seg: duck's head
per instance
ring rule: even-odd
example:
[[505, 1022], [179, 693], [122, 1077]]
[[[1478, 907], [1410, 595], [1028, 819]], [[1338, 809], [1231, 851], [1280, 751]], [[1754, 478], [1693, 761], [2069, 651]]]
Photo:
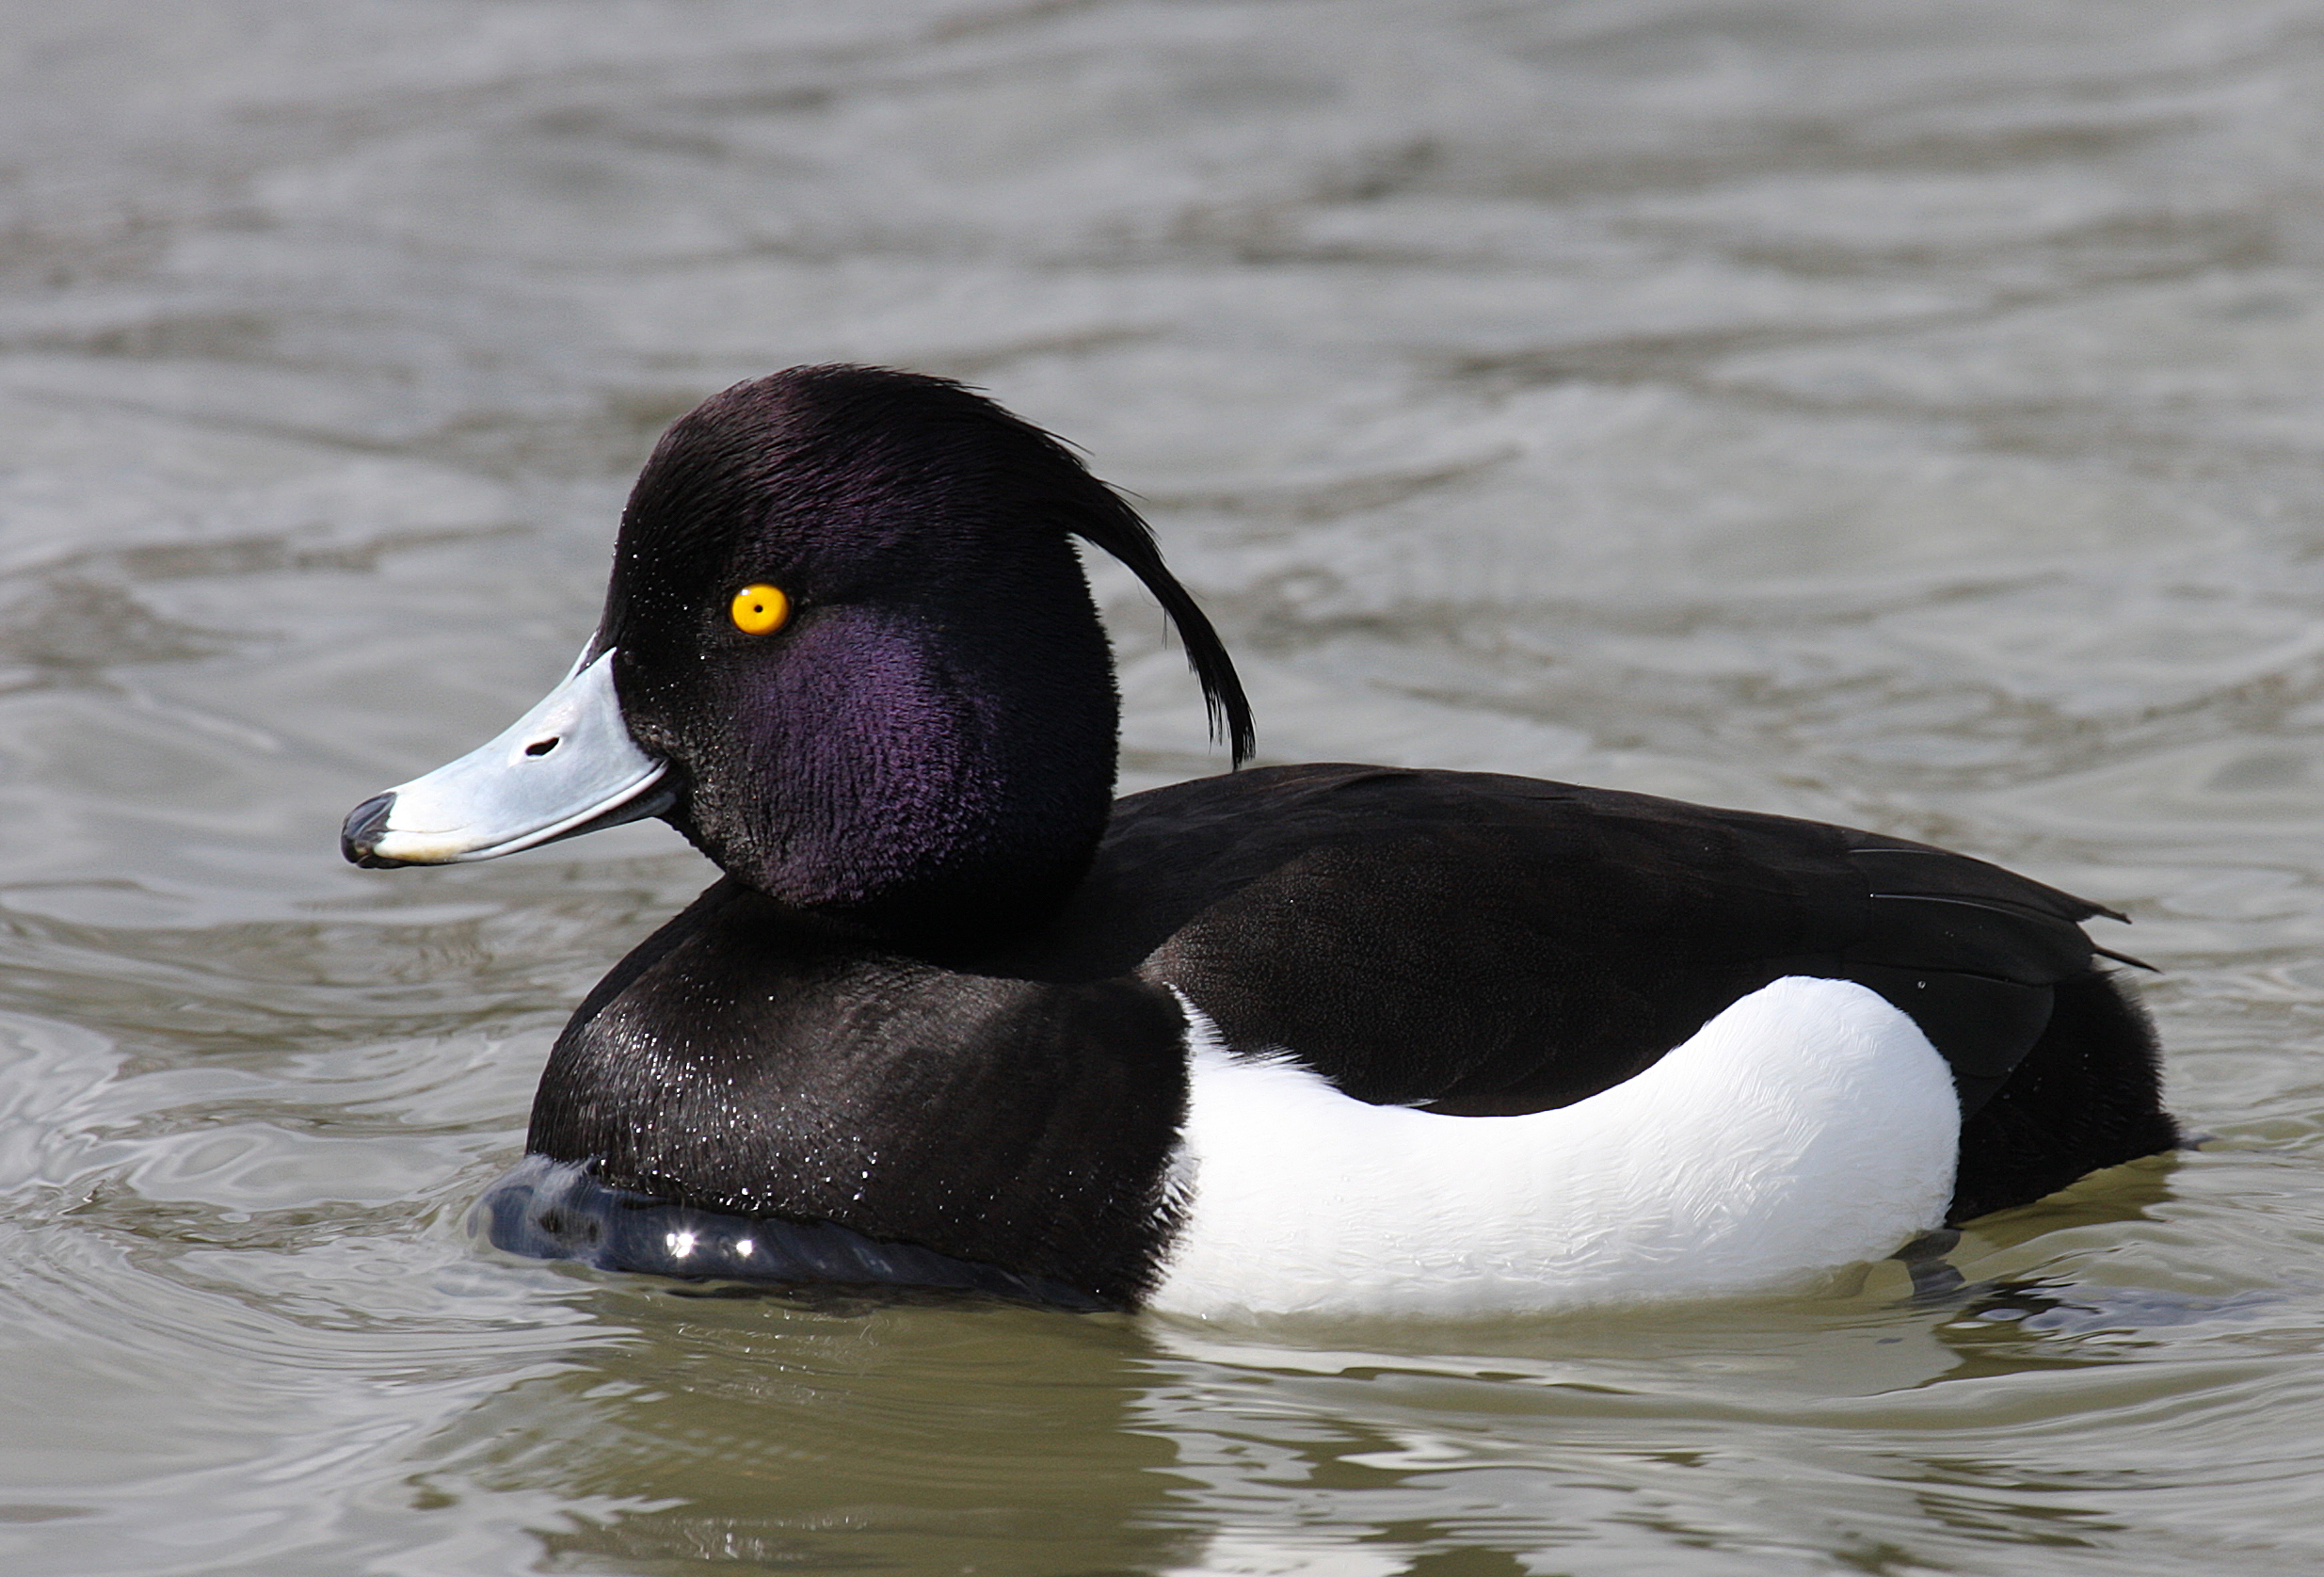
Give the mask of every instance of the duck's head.
[[1144, 522], [1057, 441], [953, 381], [879, 368], [800, 368], [726, 390], [675, 424], [652, 452], [624, 512], [603, 617], [571, 673], [537, 707], [479, 750], [358, 806], [344, 829], [346, 858], [370, 867], [479, 861], [648, 815], [664, 815], [729, 874], [807, 919], [905, 944], [959, 945], [1006, 933], [1045, 914], [1083, 873], [1111, 804], [1118, 710], [1109, 650], [1070, 539], [1093, 541], [1128, 563], [1167, 608], [1238, 763], [1251, 749], [1251, 715], [1225, 650], [1200, 610], [1164, 567]]

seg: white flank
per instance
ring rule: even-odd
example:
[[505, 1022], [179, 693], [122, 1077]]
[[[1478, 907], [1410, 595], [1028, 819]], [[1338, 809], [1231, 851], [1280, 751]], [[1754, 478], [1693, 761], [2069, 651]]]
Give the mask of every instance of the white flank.
[[1947, 1065], [1907, 1017], [1869, 990], [1849, 982], [1787, 976], [1737, 1002], [1638, 1077], [1566, 1108], [1508, 1118], [1463, 1118], [1356, 1102], [1286, 1057], [1240, 1058], [1223, 1051], [1212, 1024], [1189, 1004], [1192, 1089], [1178, 1163], [1189, 1209], [1152, 1309], [1201, 1316], [1291, 1312], [1459, 1314], [1529, 1311], [1773, 1289], [1830, 1267], [1883, 1256], [1940, 1221], [1950, 1194], [1958, 1145], [1959, 1109]]

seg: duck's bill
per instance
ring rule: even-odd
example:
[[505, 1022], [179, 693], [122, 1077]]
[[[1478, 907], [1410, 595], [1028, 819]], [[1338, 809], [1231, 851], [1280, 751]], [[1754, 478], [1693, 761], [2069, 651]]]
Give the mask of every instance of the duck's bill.
[[483, 747], [436, 770], [363, 802], [351, 813], [343, 828], [342, 851], [355, 864], [376, 868], [481, 861], [655, 814], [668, 809], [673, 797], [662, 782], [666, 765], [637, 748], [629, 735], [613, 680], [612, 651], [584, 662], [515, 724]]

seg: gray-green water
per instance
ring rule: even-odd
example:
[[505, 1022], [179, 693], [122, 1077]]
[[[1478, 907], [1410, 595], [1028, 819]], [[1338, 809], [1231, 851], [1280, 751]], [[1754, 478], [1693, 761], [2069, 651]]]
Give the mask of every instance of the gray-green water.
[[[0, 32], [0, 1566], [12, 1574], [842, 1571], [1250, 1574], [2313, 1572], [2324, 1559], [2324, 7], [2257, 0], [1136, 4], [467, 0], [10, 4]], [[483, 739], [553, 681], [590, 626], [617, 500], [662, 422], [733, 378], [834, 357], [901, 363], [976, 379], [1134, 490], [1243, 659], [1267, 754], [1504, 768], [1815, 814], [1963, 845], [2130, 910], [2168, 1043], [2174, 1104], [2214, 1141], [1979, 1225], [1955, 1259], [1965, 1275], [2048, 1284], [1998, 1307], [1913, 1310], [1894, 1264], [1798, 1297], [1474, 1327], [1198, 1328], [1013, 1310], [724, 1299], [483, 1256], [459, 1232], [465, 1204], [516, 1153], [537, 1065], [570, 1003], [708, 872], [662, 828], [633, 829], [489, 866], [379, 876], [338, 863], [335, 825], [354, 800]], [[1130, 786], [1212, 769], [1191, 682], [1126, 574], [1101, 571], [1127, 676]]]

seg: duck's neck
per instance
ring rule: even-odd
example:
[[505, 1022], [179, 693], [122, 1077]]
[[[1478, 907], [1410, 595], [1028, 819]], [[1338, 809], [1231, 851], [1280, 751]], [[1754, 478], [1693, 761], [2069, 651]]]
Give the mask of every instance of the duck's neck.
[[924, 610], [835, 608], [793, 642], [762, 682], [777, 692], [737, 715], [737, 756], [724, 772], [695, 773], [679, 825], [727, 871], [811, 922], [928, 957], [967, 957], [1004, 942], [1051, 916], [1085, 872], [1111, 809], [1119, 708], [1104, 636], [1076, 566], [1069, 582], [1007, 599], [1024, 617], [999, 624], [988, 603], [970, 620]]

